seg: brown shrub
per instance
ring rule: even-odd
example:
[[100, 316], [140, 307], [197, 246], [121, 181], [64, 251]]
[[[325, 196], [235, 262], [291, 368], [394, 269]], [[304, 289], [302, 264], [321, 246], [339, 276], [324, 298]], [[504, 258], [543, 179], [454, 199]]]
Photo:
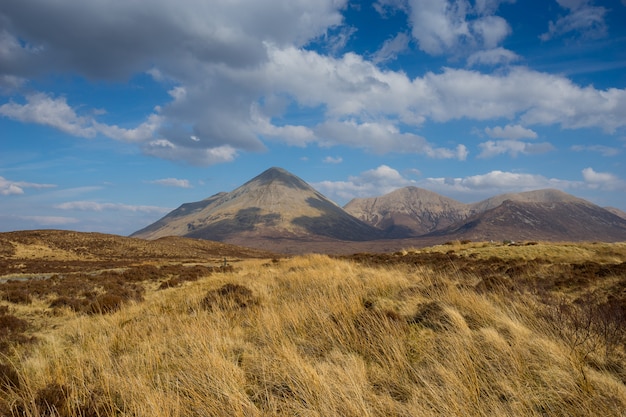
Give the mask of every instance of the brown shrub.
[[29, 326], [28, 322], [24, 320], [14, 316], [5, 314], [5, 315], [0, 316], [0, 337], [5, 337], [13, 334], [20, 333], [26, 330]]
[[201, 307], [209, 311], [213, 311], [217, 309], [222, 310], [231, 310], [244, 309], [258, 304], [258, 300], [251, 290], [245, 286], [237, 284], [229, 283], [221, 287], [221, 288], [209, 291], [205, 297], [201, 300]]
[[32, 298], [30, 294], [26, 290], [22, 288], [13, 288], [3, 292], [2, 299], [15, 304], [32, 304]]
[[28, 322], [24, 320], [9, 314], [2, 314], [0, 317], [0, 352], [7, 352], [12, 345], [23, 344], [33, 342], [37, 339], [34, 336], [28, 337], [24, 333], [30, 326]]
[[68, 391], [66, 387], [55, 383], [50, 383], [43, 388], [37, 391], [35, 399], [35, 405], [41, 416], [69, 416], [69, 411], [67, 405]]
[[14, 367], [0, 362], [0, 390], [5, 391], [9, 389], [16, 389], [20, 387], [20, 380], [19, 376]]
[[79, 312], [83, 310], [89, 303], [87, 299], [81, 299], [64, 296], [60, 296], [53, 300], [49, 305], [50, 308], [60, 308], [67, 307], [74, 311]]
[[117, 294], [108, 293], [100, 295], [87, 306], [84, 311], [88, 314], [105, 314], [114, 312], [120, 309], [124, 302], [124, 298]]
[[408, 324], [418, 324], [424, 327], [434, 330], [441, 330], [449, 328], [452, 324], [441, 303], [435, 301], [424, 303], [419, 305], [416, 313], [407, 319]]
[[134, 282], [145, 281], [152, 281], [160, 279], [163, 277], [163, 273], [160, 269], [153, 265], [143, 265], [141, 266], [131, 267], [122, 273], [122, 278], [126, 281]]

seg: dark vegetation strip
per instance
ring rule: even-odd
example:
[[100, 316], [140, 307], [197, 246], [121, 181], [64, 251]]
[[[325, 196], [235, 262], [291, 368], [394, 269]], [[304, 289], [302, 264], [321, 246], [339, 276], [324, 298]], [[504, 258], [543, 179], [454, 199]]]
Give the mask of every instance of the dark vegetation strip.
[[[98, 273], [84, 273], [56, 274], [48, 279], [18, 280], [10, 280], [0, 284], [0, 299], [12, 304], [29, 305], [36, 299], [48, 301], [48, 306], [52, 309], [68, 308], [76, 312], [89, 315], [110, 313], [118, 310], [127, 302], [141, 302], [144, 298], [146, 283], [160, 282], [159, 289], [165, 289], [179, 286], [186, 282], [193, 281], [215, 273], [232, 271], [233, 267], [229, 265], [217, 267], [196, 265], [197, 266], [186, 266], [178, 264], [158, 267], [151, 265], [132, 266], [122, 271], [105, 271]], [[36, 340], [31, 336], [26, 336], [31, 327], [30, 323], [13, 315], [9, 306], [0, 304], [0, 353], [8, 352], [12, 346], [25, 344]]]

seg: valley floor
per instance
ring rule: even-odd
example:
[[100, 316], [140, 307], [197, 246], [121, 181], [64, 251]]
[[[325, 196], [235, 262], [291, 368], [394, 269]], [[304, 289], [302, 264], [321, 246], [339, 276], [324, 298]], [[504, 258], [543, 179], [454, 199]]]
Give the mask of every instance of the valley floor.
[[[55, 276], [42, 280], [12, 281], [0, 285], [0, 415], [31, 416], [580, 416], [624, 416], [626, 405], [626, 244], [530, 244], [517, 246], [459, 242], [426, 249], [409, 249], [392, 254], [362, 254], [338, 258], [321, 255], [260, 259], [241, 258], [223, 265], [217, 256], [209, 262], [144, 259], [110, 269], [98, 264], [98, 273], [53, 271]], [[8, 251], [3, 255], [7, 266], [17, 261]]]

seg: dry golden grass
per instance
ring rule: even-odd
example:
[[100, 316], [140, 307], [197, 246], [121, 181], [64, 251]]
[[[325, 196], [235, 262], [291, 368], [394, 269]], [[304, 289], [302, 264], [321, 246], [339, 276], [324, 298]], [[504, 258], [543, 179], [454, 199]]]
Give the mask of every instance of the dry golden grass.
[[615, 243], [593, 242], [560, 243], [548, 242], [520, 242], [516, 243], [504, 242], [469, 242], [452, 241], [447, 244], [418, 249], [410, 249], [404, 252], [421, 253], [455, 253], [461, 256], [471, 256], [486, 259], [493, 257], [504, 259], [518, 259], [531, 260], [539, 258], [549, 259], [553, 262], [581, 262], [591, 260], [602, 263], [626, 262], [626, 242]]
[[[212, 275], [164, 290], [149, 284], [142, 302], [130, 302], [110, 314], [88, 315], [65, 308], [51, 309], [38, 298], [28, 305], [8, 303], [6, 314], [29, 318], [36, 344], [16, 344], [0, 361], [0, 415], [49, 416], [571, 416], [623, 416], [626, 409], [626, 355], [623, 338], [607, 354], [606, 341], [595, 327], [586, 329], [593, 333], [580, 344], [572, 343], [577, 328], [557, 313], [560, 304], [546, 300], [562, 290], [509, 289], [505, 286], [485, 287], [479, 274], [454, 267], [442, 270], [435, 264], [419, 265], [401, 263], [408, 254], [382, 266], [368, 266], [352, 260], [315, 255], [279, 260], [244, 260], [234, 271]], [[624, 251], [622, 245], [613, 245], [584, 260], [609, 259]], [[597, 290], [626, 277], [612, 276], [592, 285]], [[592, 251], [593, 245], [580, 245], [580, 251]], [[494, 256], [508, 256], [493, 247]], [[574, 259], [573, 250], [562, 256]]]

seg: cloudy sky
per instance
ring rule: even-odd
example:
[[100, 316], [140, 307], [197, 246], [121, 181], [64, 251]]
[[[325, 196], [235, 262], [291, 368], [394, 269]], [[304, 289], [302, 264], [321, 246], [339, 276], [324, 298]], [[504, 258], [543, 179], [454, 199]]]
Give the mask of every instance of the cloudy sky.
[[354, 197], [381, 195], [403, 186], [415, 185], [469, 203], [497, 194], [553, 187], [602, 205], [626, 208], [626, 0], [262, 0], [56, 0], [1, 0], [0, 5], [0, 231], [37, 228], [58, 228], [128, 234], [147, 225], [181, 204], [233, 189], [273, 165], [290, 170], [342, 206]]

